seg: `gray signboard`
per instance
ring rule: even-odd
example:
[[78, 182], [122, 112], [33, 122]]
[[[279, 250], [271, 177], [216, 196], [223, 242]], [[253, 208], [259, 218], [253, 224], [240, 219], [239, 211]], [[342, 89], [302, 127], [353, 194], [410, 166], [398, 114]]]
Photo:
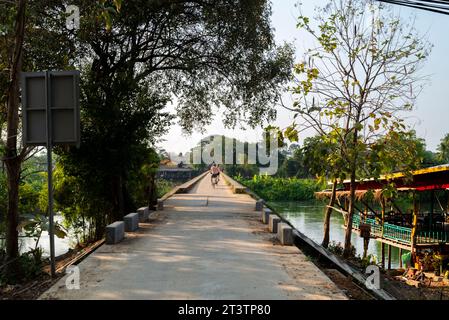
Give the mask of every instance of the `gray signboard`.
[[[47, 146], [49, 142], [52, 145], [79, 145], [80, 140], [79, 87], [79, 71], [49, 71], [47, 72], [42, 72], [22, 73], [22, 80], [21, 84], [22, 90], [23, 126], [23, 139], [25, 145], [37, 145]], [[47, 138], [47, 132], [52, 133]]]
[[79, 75], [79, 71], [47, 71], [43, 72], [23, 73], [21, 78], [23, 126], [23, 140], [25, 145], [43, 146], [47, 147], [48, 193], [48, 203], [49, 225], [48, 231], [50, 240], [50, 248], [51, 272], [52, 276], [56, 276], [55, 257], [54, 226], [52, 171], [53, 167], [52, 158], [52, 147], [55, 145], [75, 145], [79, 146], [80, 140]]

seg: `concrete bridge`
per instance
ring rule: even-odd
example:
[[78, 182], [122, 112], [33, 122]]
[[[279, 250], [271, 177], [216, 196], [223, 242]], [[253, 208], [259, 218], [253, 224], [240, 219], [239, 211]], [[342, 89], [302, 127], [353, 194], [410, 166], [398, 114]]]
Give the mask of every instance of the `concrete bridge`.
[[128, 233], [123, 241], [114, 245], [103, 245], [78, 265], [80, 272], [80, 288], [69, 290], [66, 286], [67, 275], [60, 279], [55, 285], [42, 295], [40, 299], [346, 299], [346, 297], [327, 276], [323, 273], [294, 246], [283, 246], [275, 241], [274, 237], [260, 221], [260, 212], [255, 212], [255, 200], [246, 194], [237, 194], [232, 192], [233, 188], [225, 184], [222, 179], [214, 189], [211, 185], [209, 175], [205, 175], [183, 194], [173, 194], [164, 201], [164, 210], [152, 213], [149, 222], [140, 224], [140, 228], [136, 232]]

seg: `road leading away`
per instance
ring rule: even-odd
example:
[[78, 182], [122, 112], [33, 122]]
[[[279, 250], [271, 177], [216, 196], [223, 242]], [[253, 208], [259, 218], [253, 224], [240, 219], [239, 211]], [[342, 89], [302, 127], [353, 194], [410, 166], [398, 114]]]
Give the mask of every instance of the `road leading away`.
[[158, 211], [148, 223], [140, 224], [140, 229], [134, 233], [127, 233], [124, 241], [115, 245], [103, 245], [78, 265], [80, 273], [80, 288], [69, 290], [66, 286], [67, 276], [63, 277], [52, 287], [39, 298], [44, 299], [346, 299], [346, 297], [327, 276], [323, 273], [295, 247], [279, 245], [259, 220], [259, 213], [254, 211], [255, 201], [247, 194], [233, 194], [228, 186], [221, 181], [214, 189], [211, 185], [209, 174], [195, 185], [188, 194], [176, 194], [164, 202], [164, 211]]

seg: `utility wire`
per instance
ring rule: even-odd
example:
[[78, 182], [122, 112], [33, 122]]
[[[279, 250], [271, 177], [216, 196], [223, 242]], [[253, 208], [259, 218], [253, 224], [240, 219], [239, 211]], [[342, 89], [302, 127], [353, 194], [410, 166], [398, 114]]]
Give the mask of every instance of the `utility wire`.
[[449, 0], [378, 0], [378, 1], [391, 4], [399, 5], [428, 11], [441, 14], [449, 15]]

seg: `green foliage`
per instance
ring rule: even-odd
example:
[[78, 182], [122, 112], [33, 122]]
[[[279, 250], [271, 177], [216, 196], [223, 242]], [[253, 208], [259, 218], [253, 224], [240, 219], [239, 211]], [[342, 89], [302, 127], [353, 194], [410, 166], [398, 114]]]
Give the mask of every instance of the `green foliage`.
[[305, 150], [298, 144], [291, 144], [288, 149], [279, 153], [278, 162], [279, 160], [279, 168], [275, 176], [285, 178], [293, 177], [300, 178], [313, 178], [313, 173], [312, 173], [308, 163], [306, 163], [306, 157]]
[[[141, 201], [142, 189], [150, 197], [155, 194], [153, 177], [150, 181], [153, 187], [135, 180], [150, 176], [143, 166], [148, 163], [147, 154], [158, 138], [171, 123], [173, 116], [163, 111], [171, 96], [177, 96], [177, 113], [182, 127], [188, 132], [196, 125], [202, 127], [213, 119], [212, 106], [223, 107], [230, 111], [225, 113], [227, 125], [233, 125], [242, 115], [250, 115], [248, 123], [254, 125], [263, 119], [273, 117], [275, 113], [270, 106], [277, 98], [280, 85], [288, 81], [292, 50], [287, 46], [279, 48], [274, 47], [272, 31], [269, 25], [269, 7], [266, 1], [261, 0], [242, 6], [240, 1], [206, 1], [192, 7], [183, 1], [129, 1], [118, 3], [100, 0], [100, 7], [90, 1], [79, 1], [80, 10], [86, 13], [76, 40], [84, 50], [77, 53], [84, 58], [82, 77], [82, 108], [81, 148], [66, 150], [61, 148], [55, 151], [60, 155], [60, 164], [68, 177], [87, 195], [74, 201], [89, 210], [89, 202], [96, 208], [100, 203], [102, 208], [95, 209], [107, 220], [119, 219]], [[97, 22], [99, 14], [106, 22], [106, 28]], [[75, 205], [70, 205], [72, 212], [79, 212]], [[235, 19], [240, 20], [241, 24], [235, 24]]]
[[[19, 198], [8, 199], [8, 230], [16, 230], [21, 212], [33, 210], [33, 204], [36, 199], [37, 190], [33, 186], [29, 186], [25, 180], [20, 181], [21, 167], [26, 158], [32, 152], [33, 148], [24, 147], [20, 142], [21, 112], [19, 102], [19, 81], [18, 76], [21, 71], [34, 71], [66, 69], [71, 67], [69, 61], [73, 56], [75, 44], [70, 37], [70, 33], [65, 26], [65, 20], [60, 13], [66, 8], [62, 2], [30, 0], [31, 1], [0, 1], [0, 138], [0, 156], [7, 156], [3, 160], [8, 168], [9, 177], [8, 182], [9, 193], [15, 195], [19, 194]], [[9, 249], [8, 258], [14, 259], [19, 256], [17, 232], [9, 232], [6, 241]], [[21, 267], [12, 264], [7, 268], [8, 272]], [[8, 143], [2, 139], [8, 136]], [[9, 129], [5, 135], [5, 127]]]
[[[330, 242], [327, 249], [331, 252], [337, 255], [342, 256], [344, 251], [344, 248], [341, 242], [331, 241], [333, 242]], [[355, 247], [351, 245], [349, 258], [355, 258], [356, 256], [356, 249]]]
[[304, 144], [302, 149], [304, 154], [304, 163], [307, 168], [309, 168], [310, 173], [316, 176], [322, 181], [326, 179], [345, 179], [345, 171], [343, 170], [345, 163], [339, 153], [339, 147], [335, 140], [326, 136], [315, 136], [313, 137], [309, 137], [304, 140]]
[[363, 257], [361, 258], [359, 257], [361, 265], [362, 268], [365, 269], [370, 265], [377, 265], [377, 257], [373, 254], [368, 254], [364, 259]]
[[[49, 218], [46, 216], [44, 216], [37, 214], [34, 215], [28, 214], [21, 216], [21, 222], [19, 223], [18, 230], [19, 231], [23, 230], [26, 237], [34, 238], [35, 242], [34, 250], [39, 249], [38, 245], [42, 234], [42, 232], [46, 231], [50, 229], [49, 224]], [[63, 239], [67, 236], [67, 232], [58, 222], [54, 222], [54, 226], [53, 231], [56, 237]]]
[[173, 189], [177, 184], [174, 182], [169, 180], [161, 179], [157, 179], [156, 181], [157, 197], [160, 198], [167, 193]]
[[[355, 1], [351, 0], [339, 1], [334, 0], [322, 8], [317, 8], [316, 25], [304, 16], [299, 17], [298, 27], [316, 40], [317, 46], [307, 51], [305, 59], [295, 64], [294, 71], [296, 85], [291, 89], [295, 99], [293, 106], [294, 113], [305, 120], [304, 126], [314, 128], [320, 138], [313, 143], [317, 151], [310, 153], [316, 165], [312, 167], [312, 171], [319, 176], [329, 176], [340, 179], [351, 177], [378, 176], [381, 172], [398, 167], [393, 161], [400, 152], [394, 152], [394, 147], [375, 142], [383, 135], [400, 135], [406, 140], [405, 126], [400, 112], [410, 110], [416, 97], [414, 89], [423, 86], [423, 78], [416, 75], [418, 69], [430, 52], [430, 44], [405, 23], [401, 21], [380, 4], [366, 11], [366, 1]], [[405, 148], [403, 144], [402, 151], [403, 167], [412, 162], [416, 155], [413, 150]], [[390, 158], [381, 155], [390, 153]], [[372, 14], [378, 9], [379, 15]], [[393, 42], [402, 44], [393, 46]], [[367, 27], [367, 20], [372, 24]], [[319, 154], [323, 155], [318, 162]]]
[[61, 212], [64, 218], [64, 224], [66, 228], [71, 228], [77, 238], [77, 243], [83, 243], [98, 239], [103, 236], [104, 228], [107, 223], [109, 205], [105, 200], [101, 199], [92, 187], [86, 190], [81, 179], [68, 174], [69, 170], [64, 170], [64, 164], [58, 161], [54, 170], [54, 187], [55, 211]]
[[160, 193], [158, 181], [155, 180], [156, 173], [160, 163], [160, 157], [154, 149], [149, 149], [144, 151], [147, 155], [143, 162], [140, 170], [133, 170], [129, 172], [130, 176], [127, 183], [127, 188], [133, 203], [139, 206], [150, 206], [156, 203]]
[[367, 173], [374, 177], [379, 177], [380, 174], [385, 174], [393, 172], [407, 172], [424, 167], [436, 165], [435, 160], [431, 152], [426, 150], [424, 140], [417, 137], [414, 130], [408, 131], [390, 131], [386, 134], [370, 145], [370, 151], [368, 155], [368, 160], [363, 168], [365, 172], [360, 169], [359, 176], [366, 177]]
[[251, 179], [243, 179], [241, 176], [233, 177], [238, 181], [246, 186], [266, 201], [298, 201], [314, 199], [314, 192], [321, 190], [323, 185], [312, 179], [284, 178], [277, 178], [266, 175], [256, 175]]
[[442, 163], [448, 164], [449, 162], [449, 134], [447, 134], [441, 139], [440, 143], [437, 148], [438, 153], [437, 154], [437, 160]]
[[23, 283], [34, 279], [43, 274], [43, 265], [42, 252], [43, 252], [41, 248], [36, 248], [22, 254], [18, 257], [17, 264], [17, 269], [14, 273], [7, 275], [0, 269], [0, 286], [4, 284], [12, 284]]
[[[375, 143], [384, 135], [401, 133], [406, 130], [402, 112], [411, 110], [418, 94], [424, 83], [425, 77], [419, 75], [418, 71], [430, 53], [431, 45], [412, 26], [390, 12], [380, 2], [375, 6], [369, 1], [342, 0], [330, 0], [325, 6], [316, 9], [315, 23], [311, 23], [309, 19], [301, 16], [297, 26], [315, 40], [315, 44], [306, 53], [305, 57], [294, 66], [295, 85], [291, 90], [295, 100], [292, 109], [296, 117], [301, 117], [304, 121], [299, 131], [312, 128], [318, 135], [317, 152], [312, 153], [312, 159], [319, 161], [318, 155], [324, 150], [324, 157], [312, 169], [319, 177], [329, 176], [333, 180], [349, 178], [351, 194], [348, 207], [349, 217], [345, 237], [345, 256], [350, 256], [351, 224], [354, 209], [356, 180], [365, 177], [378, 177], [382, 171], [395, 167], [395, 152], [389, 158], [380, 155], [394, 150], [386, 144]], [[414, 164], [412, 159], [407, 159], [401, 165]], [[415, 152], [406, 152], [403, 156], [413, 156]]]
[[[232, 157], [231, 164], [220, 164], [221, 168], [230, 176], [241, 176], [245, 178], [251, 178], [260, 172], [258, 164], [249, 163], [248, 151], [249, 149], [256, 150], [256, 144], [254, 143], [243, 142], [239, 140], [219, 135], [216, 136], [210, 136], [202, 139], [195, 147], [190, 150], [191, 153], [191, 157], [190, 161], [193, 162], [193, 154], [203, 154], [203, 152], [207, 154], [208, 151], [212, 152], [212, 148], [210, 144], [216, 139], [221, 139], [222, 151], [221, 149], [222, 154], [226, 154], [229, 151], [225, 148], [232, 146], [232, 154], [228, 155]], [[211, 163], [204, 163], [204, 158], [201, 157], [202, 164], [193, 164], [193, 167], [200, 172], [207, 170]], [[225, 162], [222, 160], [231, 160], [229, 159], [222, 159], [218, 162]], [[236, 148], [239, 144], [240, 148]]]

